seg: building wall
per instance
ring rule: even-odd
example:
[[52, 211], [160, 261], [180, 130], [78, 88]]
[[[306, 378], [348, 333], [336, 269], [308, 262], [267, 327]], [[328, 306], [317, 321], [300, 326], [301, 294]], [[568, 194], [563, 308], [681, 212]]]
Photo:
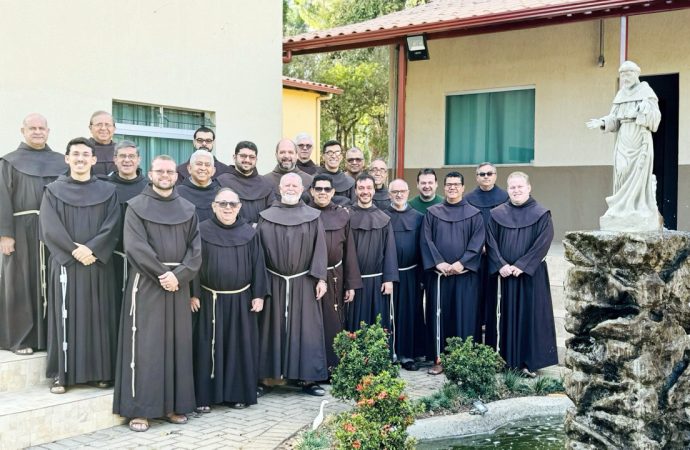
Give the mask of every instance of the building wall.
[[[605, 212], [604, 196], [611, 194], [613, 135], [588, 130], [585, 125], [586, 120], [607, 114], [617, 89], [617, 71], [619, 64], [620, 19], [607, 19], [605, 23], [604, 52], [607, 64], [601, 69], [596, 63], [599, 52], [599, 20], [483, 35], [429, 41], [431, 60], [408, 63], [406, 115], [406, 177], [413, 179], [419, 167], [444, 167], [445, 120], [445, 95], [467, 91], [525, 86], [535, 86], [535, 158], [531, 165], [501, 168], [500, 173], [506, 176], [511, 169], [521, 169], [533, 176], [534, 195], [552, 209], [559, 239], [565, 230], [597, 228], [599, 216]], [[629, 57], [640, 65], [644, 75], [680, 73], [679, 193], [688, 186], [682, 175], [690, 170], [690, 127], [682, 126], [690, 120], [689, 98], [682, 93], [688, 91], [688, 79], [682, 75], [690, 70], [690, 10], [685, 10], [629, 17]], [[687, 200], [679, 194], [678, 229], [690, 229], [690, 212]], [[460, 166], [461, 172], [469, 176], [468, 190], [473, 186], [473, 168]], [[505, 177], [501, 176], [498, 184], [505, 185]]]
[[306, 132], [312, 137], [314, 144], [312, 156], [312, 160], [317, 163], [319, 162], [320, 137], [320, 101], [321, 95], [317, 92], [294, 89], [283, 88], [282, 101], [283, 99], [283, 123], [282, 132], [283, 137], [294, 139], [296, 135], [302, 132]]
[[[19, 131], [22, 118], [30, 112], [40, 112], [48, 118], [51, 135], [48, 144], [60, 151], [71, 137], [89, 134], [88, 121], [92, 112], [100, 109], [111, 110], [112, 99], [215, 112], [218, 156], [222, 161], [230, 162], [235, 143], [244, 139], [254, 140], [260, 148], [271, 148], [281, 136], [281, 8], [273, 0], [257, 0], [239, 8], [232, 2], [216, 0], [150, 2], [134, 0], [123, 0], [112, 3], [95, 3], [90, 0], [36, 0], [29, 2], [6, 2], [0, 15], [0, 120], [4, 125], [0, 130], [0, 155], [13, 150], [21, 138]], [[262, 159], [259, 166], [262, 171], [270, 170], [275, 160]]]

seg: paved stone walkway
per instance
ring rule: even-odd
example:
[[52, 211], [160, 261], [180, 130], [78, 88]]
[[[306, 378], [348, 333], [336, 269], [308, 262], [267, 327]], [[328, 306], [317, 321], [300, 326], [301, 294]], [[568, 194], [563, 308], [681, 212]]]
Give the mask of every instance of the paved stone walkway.
[[[316, 397], [305, 395], [299, 389], [285, 388], [277, 388], [260, 399], [258, 404], [243, 410], [237, 410], [226, 407], [215, 407], [211, 413], [190, 415], [190, 421], [184, 425], [175, 425], [157, 420], [150, 421], [151, 428], [147, 432], [137, 433], [130, 431], [126, 425], [119, 426], [35, 447], [35, 449], [95, 448], [139, 449], [160, 448], [189, 449], [272, 449], [279, 448], [283, 442], [303, 427], [311, 423], [317, 414], [322, 400], [325, 399], [329, 401], [325, 408], [326, 414], [333, 414], [350, 408], [349, 404], [330, 397], [330, 386], [323, 386], [327, 391], [326, 397]], [[407, 391], [411, 398], [415, 399], [431, 394], [441, 386], [445, 380], [445, 376], [429, 376], [424, 368], [416, 372], [401, 371], [401, 377], [407, 381]]]

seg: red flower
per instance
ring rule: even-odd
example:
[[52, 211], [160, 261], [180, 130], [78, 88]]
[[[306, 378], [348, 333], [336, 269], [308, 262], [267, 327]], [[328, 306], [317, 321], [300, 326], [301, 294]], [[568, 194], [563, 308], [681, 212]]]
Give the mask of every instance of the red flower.
[[363, 399], [356, 402], [357, 406], [364, 406], [365, 404], [365, 400]]
[[367, 399], [366, 401], [367, 405], [372, 406], [374, 405], [375, 401], [372, 399]]
[[406, 400], [406, 396], [403, 394], [401, 394], [398, 398], [398, 400], [402, 401]]
[[381, 400], [386, 398], [388, 394], [386, 393], [388, 392], [383, 391], [378, 394], [378, 398], [381, 399]]
[[361, 442], [359, 440], [355, 440], [352, 445], [355, 449], [359, 449], [361, 446]]
[[349, 423], [345, 423], [343, 427], [345, 431], [349, 433], [353, 433], [356, 431], [356, 427], [353, 424]]
[[350, 332], [349, 334], [348, 332], [348, 336], [351, 340], [355, 340], [356, 338], [356, 334], [354, 332]]
[[361, 392], [364, 388], [365, 387], [361, 384], [358, 384], [356, 387], [356, 391]]

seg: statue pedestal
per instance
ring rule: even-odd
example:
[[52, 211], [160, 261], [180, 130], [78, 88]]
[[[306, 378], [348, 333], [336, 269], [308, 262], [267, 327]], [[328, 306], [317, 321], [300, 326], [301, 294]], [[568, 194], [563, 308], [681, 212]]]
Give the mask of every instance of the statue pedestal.
[[577, 406], [567, 412], [565, 424], [569, 449], [661, 449], [690, 448], [690, 316], [690, 233], [672, 231], [641, 233], [625, 233], [601, 231], [567, 232], [564, 242], [566, 258], [575, 265], [569, 270], [566, 281], [566, 330], [575, 335], [568, 340], [565, 363], [573, 371], [565, 380], [567, 394]]

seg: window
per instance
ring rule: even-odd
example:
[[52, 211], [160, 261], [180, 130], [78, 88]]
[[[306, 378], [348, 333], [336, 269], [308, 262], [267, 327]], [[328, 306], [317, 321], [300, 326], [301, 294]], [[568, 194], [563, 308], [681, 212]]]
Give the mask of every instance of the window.
[[171, 108], [154, 105], [148, 105], [113, 101], [112, 110], [117, 129], [116, 140], [131, 140], [137, 144], [141, 157], [141, 168], [144, 173], [148, 170], [151, 161], [156, 155], [166, 154], [174, 158], [178, 164], [187, 161], [193, 151], [192, 141], [194, 131], [201, 126], [216, 128], [210, 118], [212, 114], [208, 112]]
[[474, 165], [486, 161], [498, 164], [514, 164], [531, 163], [534, 157], [535, 88], [520, 89], [450, 95], [446, 97], [446, 120], [445, 165]]

